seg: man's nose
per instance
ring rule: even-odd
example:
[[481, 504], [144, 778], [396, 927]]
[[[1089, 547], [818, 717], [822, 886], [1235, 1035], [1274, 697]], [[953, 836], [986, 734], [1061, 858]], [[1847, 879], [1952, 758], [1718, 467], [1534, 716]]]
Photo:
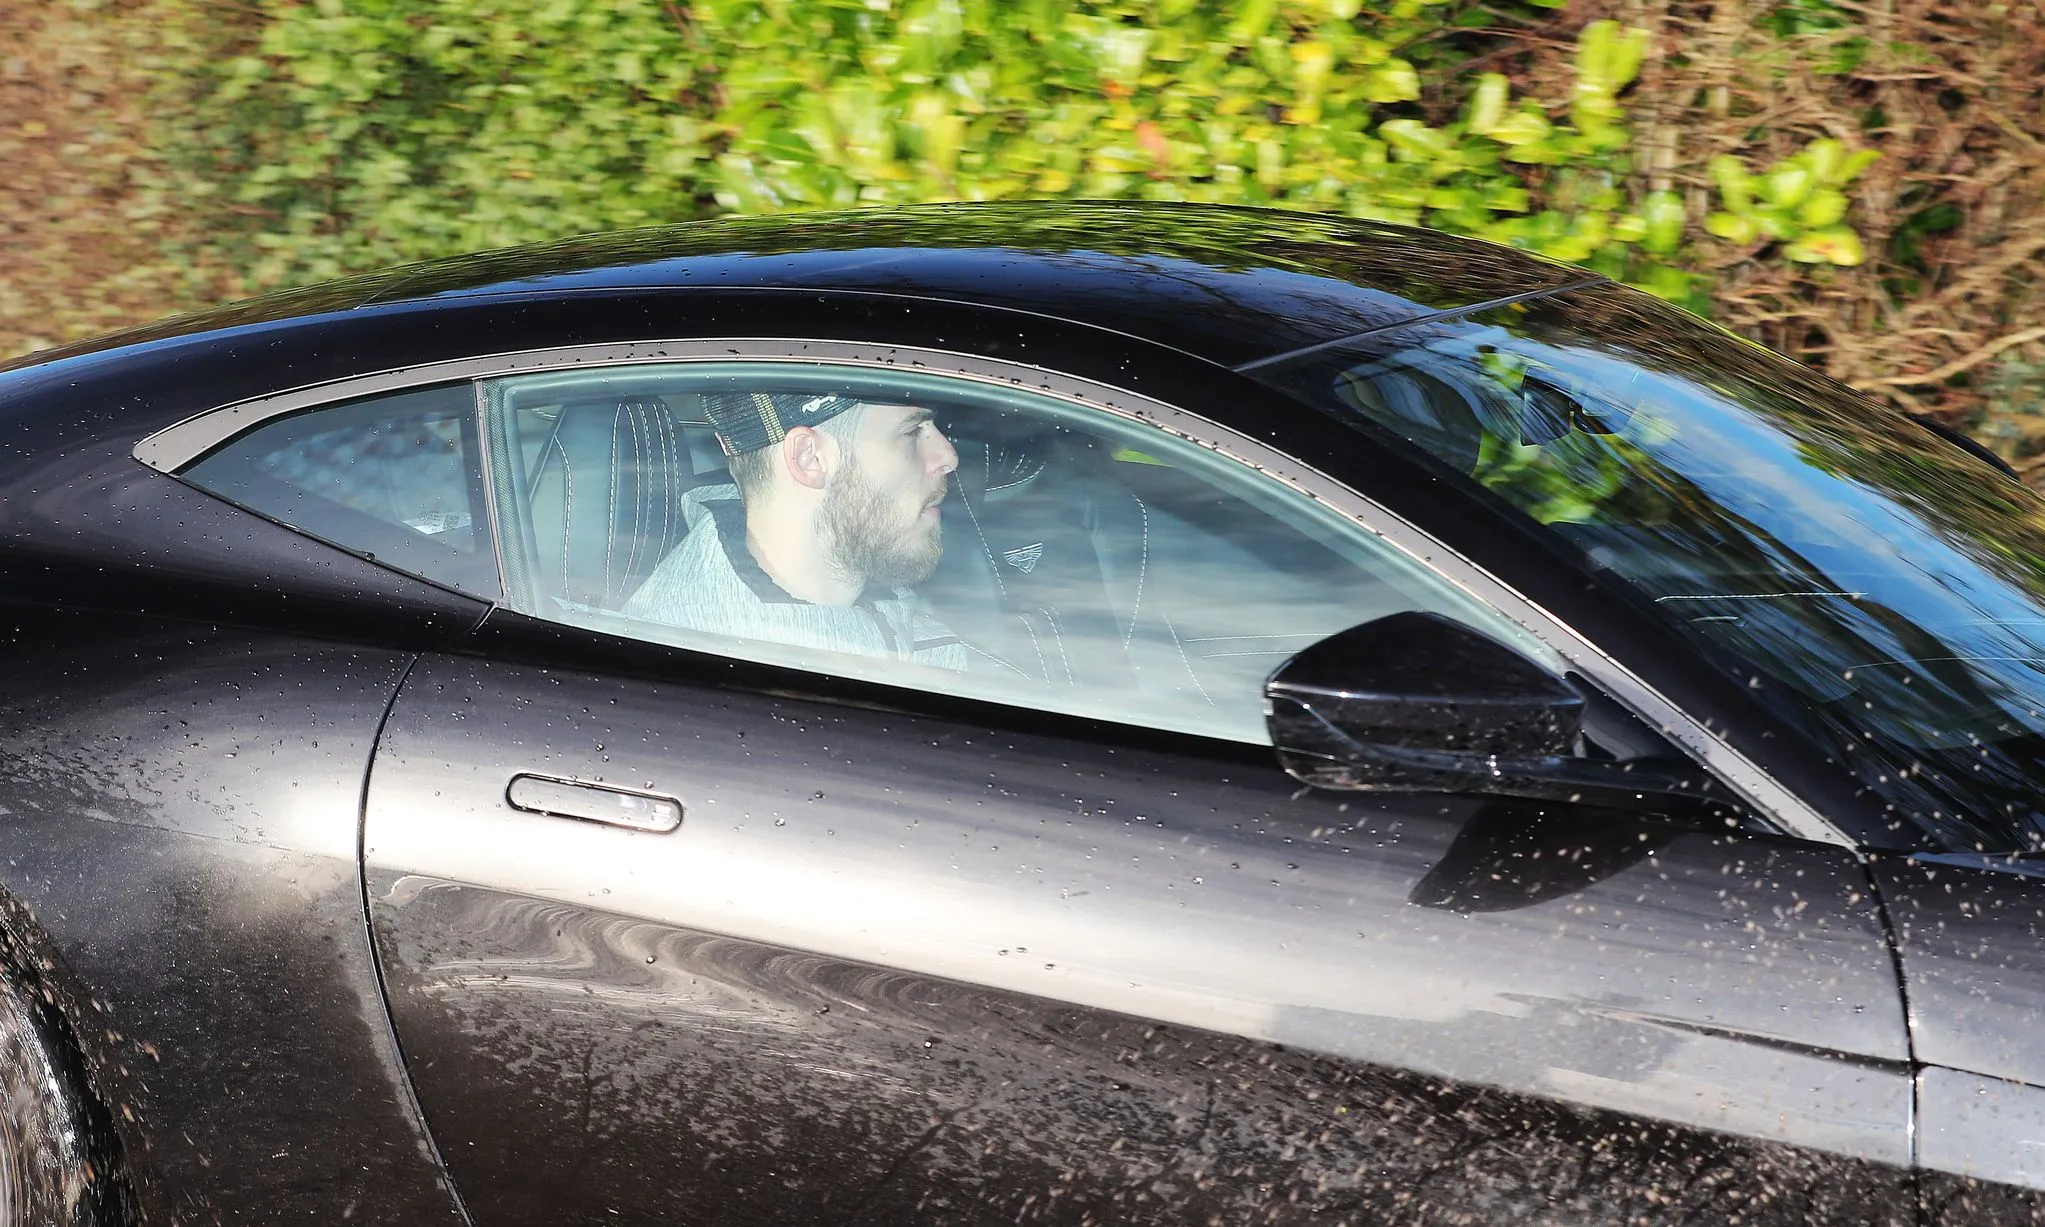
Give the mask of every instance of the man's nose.
[[958, 455], [954, 447], [943, 433], [933, 427], [932, 433], [936, 441], [933, 457], [933, 470], [940, 475], [948, 475], [958, 468]]

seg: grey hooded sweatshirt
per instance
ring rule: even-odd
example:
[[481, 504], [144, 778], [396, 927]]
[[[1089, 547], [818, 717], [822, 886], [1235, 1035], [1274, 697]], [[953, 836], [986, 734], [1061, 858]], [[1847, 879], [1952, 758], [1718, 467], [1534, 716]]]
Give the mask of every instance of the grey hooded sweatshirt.
[[744, 510], [736, 486], [727, 484], [692, 490], [681, 500], [688, 531], [682, 543], [665, 558], [621, 610], [626, 616], [691, 630], [813, 649], [902, 660], [955, 671], [967, 669], [969, 649], [927, 610], [911, 588], [894, 587], [877, 596], [871, 591], [849, 606], [817, 605], [787, 594], [760, 567], [747, 548]]

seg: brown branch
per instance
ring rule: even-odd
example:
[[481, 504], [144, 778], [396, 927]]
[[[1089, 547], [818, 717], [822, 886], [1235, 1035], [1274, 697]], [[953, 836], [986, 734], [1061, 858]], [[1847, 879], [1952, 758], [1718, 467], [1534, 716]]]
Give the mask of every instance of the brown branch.
[[1884, 395], [1899, 403], [1906, 412], [1921, 414], [1929, 412], [1928, 408], [1921, 401], [1898, 388], [1884, 389]]
[[1852, 385], [1860, 388], [1917, 386], [1941, 382], [1970, 369], [2006, 350], [2036, 340], [2045, 339], [2045, 326], [2037, 326], [2006, 335], [1930, 372], [1914, 375], [1897, 376], [1857, 382]]
[[1984, 116], [2007, 134], [2029, 148], [2035, 154], [2045, 154], [2045, 144], [2024, 130], [1991, 106], [1983, 111]]
[[1902, 320], [1913, 321], [1936, 312], [1951, 312], [1955, 304], [1998, 283], [2013, 270], [2029, 263], [2033, 256], [2045, 250], [2045, 234], [2039, 234], [2004, 249], [1998, 258], [1975, 265], [1964, 272], [1951, 284], [1930, 297], [1915, 302], [1901, 312]]

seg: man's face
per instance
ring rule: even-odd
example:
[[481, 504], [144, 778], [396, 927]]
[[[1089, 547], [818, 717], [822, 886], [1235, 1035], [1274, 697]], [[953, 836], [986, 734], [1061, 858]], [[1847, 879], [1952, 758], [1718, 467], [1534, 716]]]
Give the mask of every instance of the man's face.
[[819, 516], [833, 544], [837, 564], [848, 576], [872, 585], [916, 584], [931, 575], [942, 554], [940, 505], [947, 493], [948, 475], [957, 468], [957, 454], [924, 409], [895, 405], [869, 405], [826, 492]]

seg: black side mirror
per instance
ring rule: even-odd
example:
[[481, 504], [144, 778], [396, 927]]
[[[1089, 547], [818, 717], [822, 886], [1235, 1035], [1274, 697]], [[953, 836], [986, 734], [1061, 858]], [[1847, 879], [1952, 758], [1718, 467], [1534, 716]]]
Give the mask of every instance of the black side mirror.
[[1267, 721], [1282, 766], [1294, 777], [1315, 787], [1367, 791], [1467, 793], [1536, 798], [1668, 813], [1701, 807], [1721, 816], [1739, 812], [1727, 798], [1714, 797], [1711, 777], [1686, 761], [1667, 758], [1617, 760], [1587, 757], [1581, 749], [1586, 700], [1569, 682], [1504, 644], [1439, 614], [1406, 611], [1353, 628], [1306, 649], [1279, 669], [1265, 685]]

